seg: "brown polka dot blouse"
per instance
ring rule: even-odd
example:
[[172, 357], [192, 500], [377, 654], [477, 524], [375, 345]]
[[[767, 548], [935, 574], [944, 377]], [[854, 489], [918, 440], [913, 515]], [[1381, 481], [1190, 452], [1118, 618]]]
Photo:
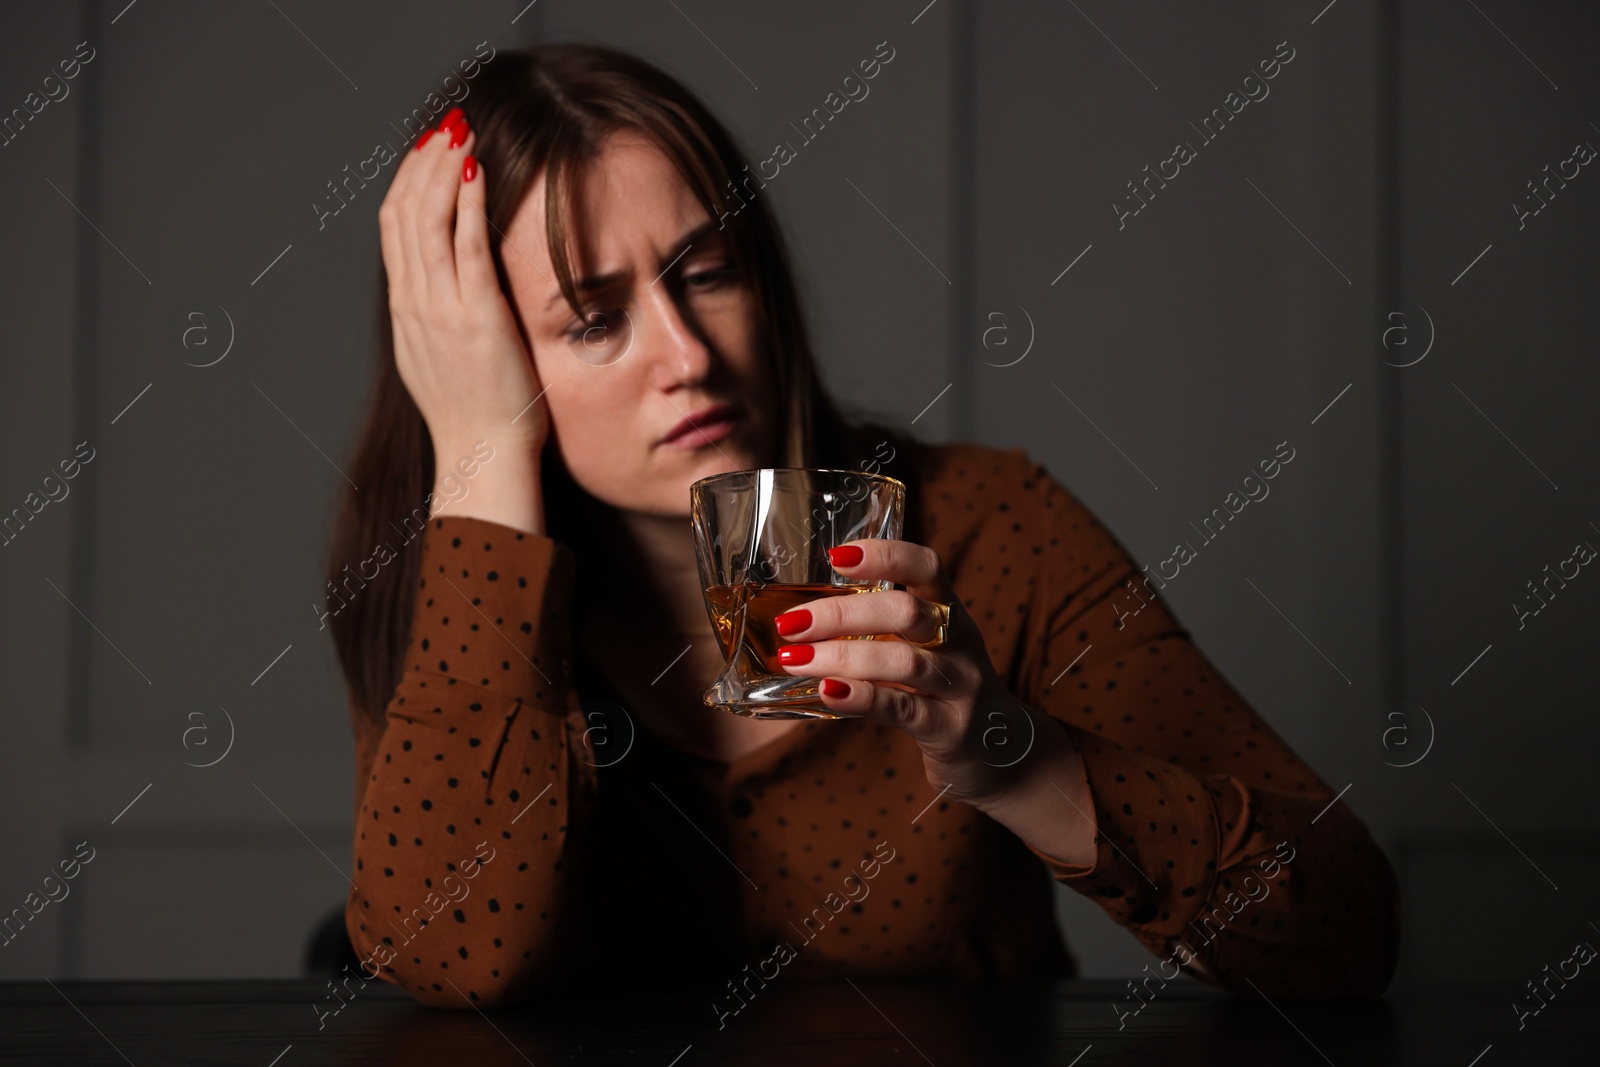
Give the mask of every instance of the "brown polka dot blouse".
[[[905, 442], [884, 470], [908, 483], [906, 539], [935, 548], [1012, 693], [1056, 719], [1082, 753], [1098, 832], [1093, 866], [1074, 868], [1035, 851], [998, 823], [930, 788], [916, 744], [898, 730], [865, 720], [812, 721], [727, 764], [679, 753], [637, 727], [625, 755], [584, 737], [597, 724], [627, 732], [619, 718], [592, 713], [619, 699], [573, 644], [576, 556], [571, 545], [476, 518], [435, 518], [425, 532], [407, 665], [380, 732], [354, 713], [358, 807], [347, 928], [364, 965], [430, 1005], [484, 1007], [582, 983], [704, 983], [720, 994], [758, 969], [808, 976], [1071, 977], [1077, 968], [1056, 924], [1051, 879], [1091, 898], [1158, 958], [1229, 990], [1273, 996], [1375, 995], [1387, 985], [1395, 962], [1398, 921], [1393, 870], [1357, 817], [1212, 668], [1159, 599], [1132, 616], [1112, 608], [1143, 575], [1101, 523], [1023, 450]], [[1060, 818], [1083, 819], [1064, 799]]]

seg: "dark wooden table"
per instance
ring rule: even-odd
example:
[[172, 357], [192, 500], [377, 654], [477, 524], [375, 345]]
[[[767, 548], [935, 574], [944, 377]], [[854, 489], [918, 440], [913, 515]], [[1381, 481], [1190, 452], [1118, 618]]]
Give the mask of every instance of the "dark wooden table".
[[1085, 981], [1018, 986], [899, 982], [773, 982], [721, 1028], [707, 996], [670, 990], [648, 995], [584, 995], [521, 1009], [486, 1012], [427, 1009], [375, 982], [352, 996], [339, 1013], [321, 1016], [333, 1002], [319, 982], [0, 983], [0, 1061], [31, 1064], [248, 1065], [255, 1067], [301, 1067], [308, 1064], [483, 1065], [619, 1064], [682, 1067], [722, 1064], [799, 1065], [1048, 1065], [1149, 1064], [1309, 1065], [1438, 1064], [1459, 1067], [1600, 1063], [1600, 999], [1594, 983], [1572, 982], [1520, 1031], [1511, 1005], [1519, 990], [1502, 984], [1397, 988], [1379, 1001], [1266, 1003], [1191, 985], [1170, 985], [1120, 1027], [1113, 1003], [1128, 1004], [1123, 982]]

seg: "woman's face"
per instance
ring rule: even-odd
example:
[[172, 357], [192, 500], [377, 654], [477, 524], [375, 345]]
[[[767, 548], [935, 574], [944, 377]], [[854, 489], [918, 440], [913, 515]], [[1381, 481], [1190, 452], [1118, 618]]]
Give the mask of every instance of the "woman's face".
[[[726, 239], [662, 151], [632, 131], [612, 135], [573, 192], [571, 223], [576, 254], [573, 271], [585, 313], [581, 320], [560, 296], [545, 235], [545, 175], [540, 175], [507, 227], [501, 253], [517, 310], [527, 332], [550, 421], [550, 441], [578, 486], [612, 507], [665, 515], [688, 515], [690, 483], [713, 474], [770, 465], [776, 442], [776, 402], [751, 282], [735, 274]], [[673, 434], [689, 416], [703, 429]]]

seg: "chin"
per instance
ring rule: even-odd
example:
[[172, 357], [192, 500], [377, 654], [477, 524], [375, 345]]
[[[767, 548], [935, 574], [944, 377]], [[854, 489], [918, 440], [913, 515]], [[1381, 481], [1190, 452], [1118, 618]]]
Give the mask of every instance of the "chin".
[[722, 453], [710, 448], [700, 450], [688, 459], [687, 468], [683, 485], [684, 500], [688, 500], [688, 489], [695, 481], [733, 471], [754, 469], [758, 464], [743, 450], [724, 449]]
[[689, 513], [689, 487], [698, 480], [729, 472], [760, 468], [764, 462], [758, 439], [763, 436], [758, 428], [744, 426], [719, 441], [691, 450], [657, 449], [655, 457], [656, 484], [668, 491], [669, 500], [656, 499], [661, 505], [669, 505], [674, 512]]
[[759, 435], [747, 427], [741, 427], [726, 437], [716, 442], [691, 451], [679, 452], [680, 462], [686, 467], [696, 472], [693, 480], [733, 471], [755, 469], [764, 463], [759, 457], [764, 451], [754, 442]]

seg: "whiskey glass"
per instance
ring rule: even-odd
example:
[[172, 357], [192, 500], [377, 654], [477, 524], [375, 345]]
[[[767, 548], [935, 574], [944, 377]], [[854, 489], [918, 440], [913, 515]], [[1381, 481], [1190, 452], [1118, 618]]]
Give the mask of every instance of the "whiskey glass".
[[[820, 700], [820, 678], [790, 675], [777, 662], [778, 647], [788, 643], [777, 631], [773, 618], [810, 600], [893, 589], [890, 581], [852, 579], [834, 571], [827, 550], [846, 542], [866, 538], [901, 539], [903, 531], [906, 486], [893, 477], [859, 471], [798, 468], [736, 470], [699, 480], [691, 486], [692, 526], [707, 609], [725, 658], [725, 667], [703, 698], [706, 705], [756, 719], [841, 718]], [[864, 635], [860, 639], [876, 639], [884, 635]]]

